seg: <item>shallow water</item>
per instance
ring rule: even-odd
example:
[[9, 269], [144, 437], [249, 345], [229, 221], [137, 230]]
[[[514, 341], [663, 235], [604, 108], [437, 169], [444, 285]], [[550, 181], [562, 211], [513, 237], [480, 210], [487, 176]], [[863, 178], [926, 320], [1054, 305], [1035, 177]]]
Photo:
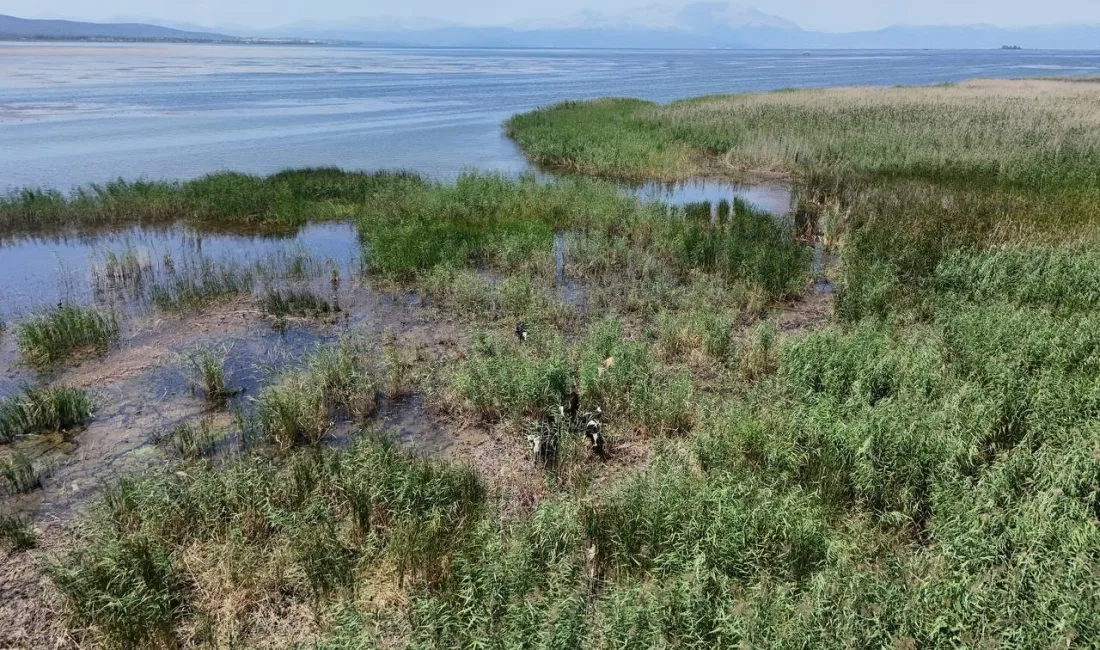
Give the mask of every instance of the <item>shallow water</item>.
[[118, 178], [184, 179], [223, 169], [265, 174], [289, 167], [335, 165], [352, 169], [407, 169], [445, 180], [469, 168], [516, 173], [528, 168], [513, 144], [502, 135], [500, 123], [512, 114], [559, 101], [613, 95], [664, 101], [705, 94], [844, 85], [926, 84], [980, 77], [1093, 74], [1100, 70], [1100, 53], [1024, 51], [839, 51], [719, 51], [484, 50], [174, 44], [0, 43], [0, 190], [18, 186], [68, 187]]
[[787, 214], [791, 207], [792, 191], [790, 184], [779, 180], [765, 181], [757, 184], [737, 183], [722, 180], [701, 178], [690, 181], [669, 183], [655, 182], [633, 185], [625, 184], [623, 190], [643, 201], [660, 202], [671, 205], [682, 206], [694, 203], [709, 203], [715, 210], [718, 203], [723, 200], [731, 202], [735, 199], [741, 200], [755, 208], [779, 216]]
[[162, 228], [129, 227], [118, 231], [83, 237], [40, 237], [20, 239], [0, 245], [0, 319], [9, 322], [37, 309], [64, 301], [86, 304], [115, 298], [97, 291], [97, 274], [102, 273], [107, 254], [121, 255], [131, 252], [139, 259], [149, 264], [150, 275], [143, 281], [152, 283], [165, 275], [165, 259], [178, 266], [189, 260], [201, 258], [230, 262], [243, 266], [282, 257], [284, 263], [293, 263], [295, 257], [307, 258], [330, 269], [337, 269], [344, 278], [359, 266], [360, 248], [356, 226], [346, 223], [319, 223], [304, 226], [294, 234], [274, 235], [210, 234], [181, 225]]

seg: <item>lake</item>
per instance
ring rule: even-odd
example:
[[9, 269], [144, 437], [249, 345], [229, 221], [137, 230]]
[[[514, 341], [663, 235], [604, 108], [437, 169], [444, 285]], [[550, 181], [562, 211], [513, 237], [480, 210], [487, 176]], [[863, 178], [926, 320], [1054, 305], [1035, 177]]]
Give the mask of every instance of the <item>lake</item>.
[[119, 178], [183, 179], [222, 169], [267, 173], [288, 167], [332, 165], [355, 169], [402, 168], [447, 180], [469, 167], [515, 173], [528, 168], [514, 146], [501, 135], [500, 123], [512, 114], [567, 99], [615, 95], [666, 101], [703, 94], [766, 90], [802, 86], [925, 84], [979, 77], [1096, 74], [1100, 69], [1100, 53], [1021, 51], [604, 51], [375, 49], [350, 47], [162, 44], [8, 43], [0, 44], [0, 190], [26, 186], [69, 187]]

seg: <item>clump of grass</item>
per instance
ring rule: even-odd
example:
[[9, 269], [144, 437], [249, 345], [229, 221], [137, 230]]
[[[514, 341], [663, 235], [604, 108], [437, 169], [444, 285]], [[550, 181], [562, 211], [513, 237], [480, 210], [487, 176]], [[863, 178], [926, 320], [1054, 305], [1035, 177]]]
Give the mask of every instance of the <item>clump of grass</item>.
[[11, 494], [20, 494], [30, 492], [42, 486], [42, 478], [39, 470], [29, 458], [20, 453], [16, 453], [7, 458], [0, 460], [0, 474], [4, 479]]
[[542, 413], [557, 407], [570, 389], [571, 370], [567, 360], [564, 342], [557, 337], [536, 335], [525, 345], [518, 344], [512, 337], [498, 337], [481, 331], [474, 337], [467, 360], [453, 377], [453, 386], [471, 409], [487, 419], [517, 418], [527, 413]]
[[125, 297], [130, 296], [140, 296], [147, 285], [154, 278], [153, 259], [147, 254], [141, 253], [128, 246], [124, 252], [107, 251], [103, 256], [102, 262], [92, 267], [92, 284], [96, 294], [120, 294]]
[[389, 400], [399, 399], [412, 394], [416, 386], [417, 380], [415, 373], [417, 357], [401, 349], [392, 333], [387, 332], [382, 343], [381, 357], [382, 365], [380, 370], [382, 377], [380, 392]]
[[173, 447], [184, 460], [194, 460], [212, 456], [216, 451], [217, 446], [220, 441], [225, 439], [225, 433], [217, 430], [209, 419], [201, 419], [197, 425], [191, 422], [182, 423], [175, 427], [169, 432], [168, 437]]
[[651, 434], [660, 435], [681, 433], [690, 429], [693, 421], [692, 388], [689, 376], [682, 374], [670, 374], [657, 367], [651, 348], [643, 343], [624, 339], [622, 322], [614, 318], [606, 318], [592, 325], [580, 348], [578, 374], [580, 390], [586, 401], [602, 407], [609, 419], [633, 419]]
[[35, 533], [22, 518], [11, 515], [0, 515], [0, 540], [4, 543], [14, 552], [26, 551], [35, 547], [37, 542]]
[[679, 311], [665, 310], [657, 314], [657, 336], [661, 354], [669, 360], [698, 355], [710, 360], [721, 363], [727, 361], [733, 349], [733, 337], [734, 321], [726, 314], [707, 308], [702, 308], [691, 312], [684, 313]]
[[40, 315], [18, 322], [16, 334], [20, 352], [25, 361], [33, 365], [42, 366], [53, 364], [81, 352], [105, 350], [119, 334], [119, 319], [116, 313], [69, 304], [64, 304]]
[[670, 221], [670, 237], [679, 266], [685, 269], [700, 269], [724, 274], [728, 277], [747, 280], [761, 287], [771, 296], [782, 297], [797, 294], [803, 289], [809, 276], [810, 250], [791, 237], [790, 229], [779, 227], [770, 215], [753, 210], [741, 201], [734, 201], [734, 214], [728, 220], [713, 224], [707, 215], [706, 219], [693, 218], [689, 211], [682, 219]]
[[289, 316], [308, 317], [319, 317], [327, 315], [337, 310], [326, 298], [311, 290], [302, 288], [269, 289], [261, 301], [261, 307], [266, 314], [281, 319]]
[[191, 377], [192, 390], [201, 390], [207, 402], [216, 407], [223, 407], [230, 398], [238, 393], [228, 386], [225, 370], [225, 352], [213, 349], [203, 349], [187, 355], [187, 362]]
[[371, 370], [348, 342], [340, 345], [320, 348], [310, 357], [304, 369], [288, 373], [278, 383], [263, 390], [258, 397], [257, 412], [264, 439], [284, 450], [303, 443], [317, 445], [340, 417], [353, 420], [366, 418], [376, 409], [378, 386]]
[[488, 279], [474, 270], [441, 265], [420, 273], [413, 284], [435, 305], [470, 314], [496, 314], [500, 308], [500, 298], [497, 290]]
[[94, 401], [85, 391], [71, 388], [57, 387], [55, 388], [27, 388], [20, 394], [0, 401], [0, 443], [12, 441], [17, 436], [58, 431], [64, 431], [83, 425], [91, 416], [95, 409]]
[[776, 322], [768, 321], [754, 327], [747, 339], [741, 343], [737, 352], [737, 369], [739, 374], [744, 380], [751, 381], [756, 380], [775, 371], [778, 365], [777, 333]]

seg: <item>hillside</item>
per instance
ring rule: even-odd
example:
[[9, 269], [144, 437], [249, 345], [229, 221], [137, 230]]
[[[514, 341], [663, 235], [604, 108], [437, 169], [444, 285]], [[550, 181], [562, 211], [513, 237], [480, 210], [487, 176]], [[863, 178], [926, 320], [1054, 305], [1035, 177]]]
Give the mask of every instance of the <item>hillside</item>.
[[142, 23], [94, 23], [60, 20], [33, 20], [4, 15], [0, 15], [0, 39], [24, 39], [28, 40], [47, 39], [67, 40], [73, 39], [158, 40], [220, 42], [232, 42], [242, 40], [237, 37], [214, 33], [186, 31]]

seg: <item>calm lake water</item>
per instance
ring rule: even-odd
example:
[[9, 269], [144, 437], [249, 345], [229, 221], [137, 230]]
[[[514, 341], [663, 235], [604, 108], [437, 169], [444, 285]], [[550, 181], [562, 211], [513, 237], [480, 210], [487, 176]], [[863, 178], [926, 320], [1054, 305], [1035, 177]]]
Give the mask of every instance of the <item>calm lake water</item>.
[[446, 179], [470, 168], [519, 172], [527, 167], [513, 145], [501, 135], [500, 123], [511, 114], [566, 99], [616, 95], [666, 101], [695, 95], [805, 86], [924, 84], [977, 77], [1096, 74], [1100, 71], [1100, 53], [1020, 51], [920, 52], [878, 51], [781, 52], [777, 51], [569, 51], [381, 49], [342, 47], [201, 45], [184, 44], [92, 44], [0, 43], [0, 190], [24, 186], [68, 187], [118, 178], [187, 178], [223, 168], [264, 174], [288, 167], [334, 165], [354, 169], [403, 168]]

